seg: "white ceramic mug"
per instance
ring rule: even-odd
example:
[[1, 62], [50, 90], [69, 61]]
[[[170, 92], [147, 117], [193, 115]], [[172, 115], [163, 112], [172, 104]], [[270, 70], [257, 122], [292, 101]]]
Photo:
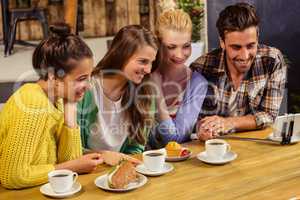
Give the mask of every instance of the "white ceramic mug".
[[158, 150], [153, 150], [147, 151], [143, 153], [143, 161], [146, 168], [151, 171], [158, 172], [162, 171], [165, 163], [166, 154], [166, 150], [164, 149], [160, 149]]
[[63, 170], [55, 170], [48, 173], [48, 177], [50, 185], [54, 192], [59, 193], [63, 193], [69, 191], [72, 187], [73, 185], [76, 181], [78, 177], [78, 175], [77, 173], [70, 170], [65, 170], [65, 169]]
[[223, 158], [225, 154], [229, 152], [231, 148], [229, 144], [224, 140], [218, 139], [210, 139], [212, 140], [207, 140], [205, 143], [205, 147], [207, 156], [212, 159], [221, 159]]

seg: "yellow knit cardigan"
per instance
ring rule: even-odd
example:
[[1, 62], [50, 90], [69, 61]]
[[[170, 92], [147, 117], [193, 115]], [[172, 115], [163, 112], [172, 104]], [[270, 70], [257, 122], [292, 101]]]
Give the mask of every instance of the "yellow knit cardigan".
[[29, 187], [41, 184], [47, 182], [47, 175], [49, 171], [54, 170], [54, 164], [78, 158], [82, 155], [81, 147], [80, 134], [79, 128], [71, 129], [64, 125], [63, 105], [61, 100], [54, 106], [50, 101], [39, 85], [35, 83], [30, 83], [23, 86], [12, 95], [2, 109], [0, 113], [0, 182], [4, 187], [13, 189]]

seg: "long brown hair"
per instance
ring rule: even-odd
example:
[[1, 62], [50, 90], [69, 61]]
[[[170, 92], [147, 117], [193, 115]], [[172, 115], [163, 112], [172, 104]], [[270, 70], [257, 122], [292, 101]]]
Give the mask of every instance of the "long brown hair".
[[[127, 64], [129, 60], [141, 47], [146, 46], [150, 46], [156, 50], [158, 49], [157, 41], [154, 35], [148, 30], [139, 25], [129, 25], [124, 27], [117, 33], [112, 42], [111, 46], [106, 54], [102, 60], [98, 63], [93, 72], [92, 75], [100, 75], [102, 72], [116, 70], [116, 74], [118, 71], [122, 71], [123, 67]], [[153, 104], [152, 97], [153, 92], [150, 84], [145, 84], [149, 79], [149, 73], [144, 78], [138, 89], [136, 85], [132, 84], [127, 84], [121, 103], [123, 107], [129, 103], [128, 107], [125, 111], [125, 115], [130, 119], [129, 134], [130, 139], [134, 140], [140, 144], [144, 145], [146, 142], [145, 127], [151, 127], [154, 121], [153, 113], [150, 112], [150, 109], [152, 102]], [[136, 98], [140, 96], [147, 98]], [[133, 99], [131, 95], [135, 95]], [[133, 100], [133, 103], [128, 101]], [[102, 74], [104, 75], [108, 73]]]

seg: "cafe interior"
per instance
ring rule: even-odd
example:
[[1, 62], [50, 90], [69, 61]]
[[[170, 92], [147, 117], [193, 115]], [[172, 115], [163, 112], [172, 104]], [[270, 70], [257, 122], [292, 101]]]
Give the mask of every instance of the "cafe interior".
[[[13, 93], [25, 84], [35, 82], [40, 78], [32, 66], [32, 55], [39, 42], [50, 35], [49, 26], [57, 22], [64, 22], [69, 25], [72, 33], [82, 39], [93, 52], [94, 66], [98, 63], [108, 51], [112, 44], [112, 40], [121, 28], [128, 25], [137, 24], [155, 33], [156, 22], [162, 12], [162, 5], [174, 4], [188, 14], [192, 18], [191, 56], [184, 62], [187, 67], [199, 57], [219, 47], [220, 42], [216, 24], [219, 14], [226, 6], [241, 2], [245, 2], [254, 5], [260, 18], [259, 35], [259, 42], [280, 49], [287, 65], [287, 81], [284, 87], [284, 92], [278, 115], [273, 124], [267, 127], [250, 130], [245, 130], [218, 136], [216, 141], [207, 142], [198, 140], [196, 133], [190, 141], [182, 143], [170, 142], [163, 148], [143, 152], [130, 156], [144, 163], [133, 167], [126, 162], [114, 167], [106, 164], [100, 164], [90, 173], [78, 173], [68, 170], [65, 174], [59, 170], [52, 171], [48, 175], [48, 181], [39, 185], [17, 189], [7, 188], [0, 184], [0, 199], [6, 200], [25, 199], [49, 199], [53, 198], [84, 199], [131, 200], [146, 199], [205, 199], [218, 200], [241, 199], [258, 200], [263, 199], [300, 200], [300, 143], [300, 87], [299, 83], [300, 67], [300, 60], [298, 48], [300, 44], [300, 1], [290, 0], [1, 0], [0, 29], [0, 113]], [[120, 174], [122, 170], [126, 171], [126, 179], [134, 174], [133, 181], [123, 188], [117, 187], [114, 177]], [[210, 160], [206, 155], [210, 151], [224, 151], [224, 158], [220, 160]], [[4, 151], [1, 146], [6, 142], [2, 138], [0, 128], [0, 161]]]

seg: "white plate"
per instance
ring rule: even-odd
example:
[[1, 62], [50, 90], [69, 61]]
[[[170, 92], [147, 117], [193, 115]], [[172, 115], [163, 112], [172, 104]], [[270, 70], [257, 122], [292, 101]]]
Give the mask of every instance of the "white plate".
[[231, 151], [225, 154], [223, 158], [219, 159], [213, 159], [209, 158], [205, 151], [203, 152], [202, 152], [197, 155], [197, 159], [206, 163], [213, 164], [224, 164], [232, 161], [236, 159], [237, 158], [237, 154]]
[[138, 180], [135, 182], [129, 184], [127, 188], [123, 189], [118, 189], [110, 188], [108, 184], [108, 174], [107, 174], [100, 176], [96, 178], [94, 182], [96, 186], [104, 190], [115, 192], [124, 192], [136, 189], [140, 187], [141, 187], [147, 183], [147, 177], [141, 174], [138, 174]]
[[74, 183], [70, 191], [63, 193], [55, 193], [52, 189], [50, 185], [50, 183], [44, 184], [44, 185], [40, 187], [40, 192], [45, 195], [48, 196], [56, 198], [64, 198], [72, 195], [80, 191], [81, 189], [81, 184], [79, 182], [75, 182], [77, 183]]
[[178, 156], [174, 157], [166, 157], [166, 161], [170, 162], [174, 162], [183, 161], [189, 158], [192, 154], [193, 153], [189, 150], [190, 153], [184, 156], [182, 156], [176, 157]]
[[[273, 132], [272, 135], [271, 133], [268, 137], [268, 139], [275, 141], [277, 141], [281, 142], [282, 141], [282, 137], [278, 136], [274, 136]], [[293, 135], [291, 139], [291, 143], [296, 143], [300, 141], [300, 135]]]
[[159, 176], [167, 173], [173, 170], [174, 169], [173, 165], [169, 163], [165, 163], [163, 170], [159, 172], [153, 171], [148, 170], [145, 166], [144, 164], [139, 164], [141, 165], [136, 166], [136, 171], [142, 174], [149, 176]]

